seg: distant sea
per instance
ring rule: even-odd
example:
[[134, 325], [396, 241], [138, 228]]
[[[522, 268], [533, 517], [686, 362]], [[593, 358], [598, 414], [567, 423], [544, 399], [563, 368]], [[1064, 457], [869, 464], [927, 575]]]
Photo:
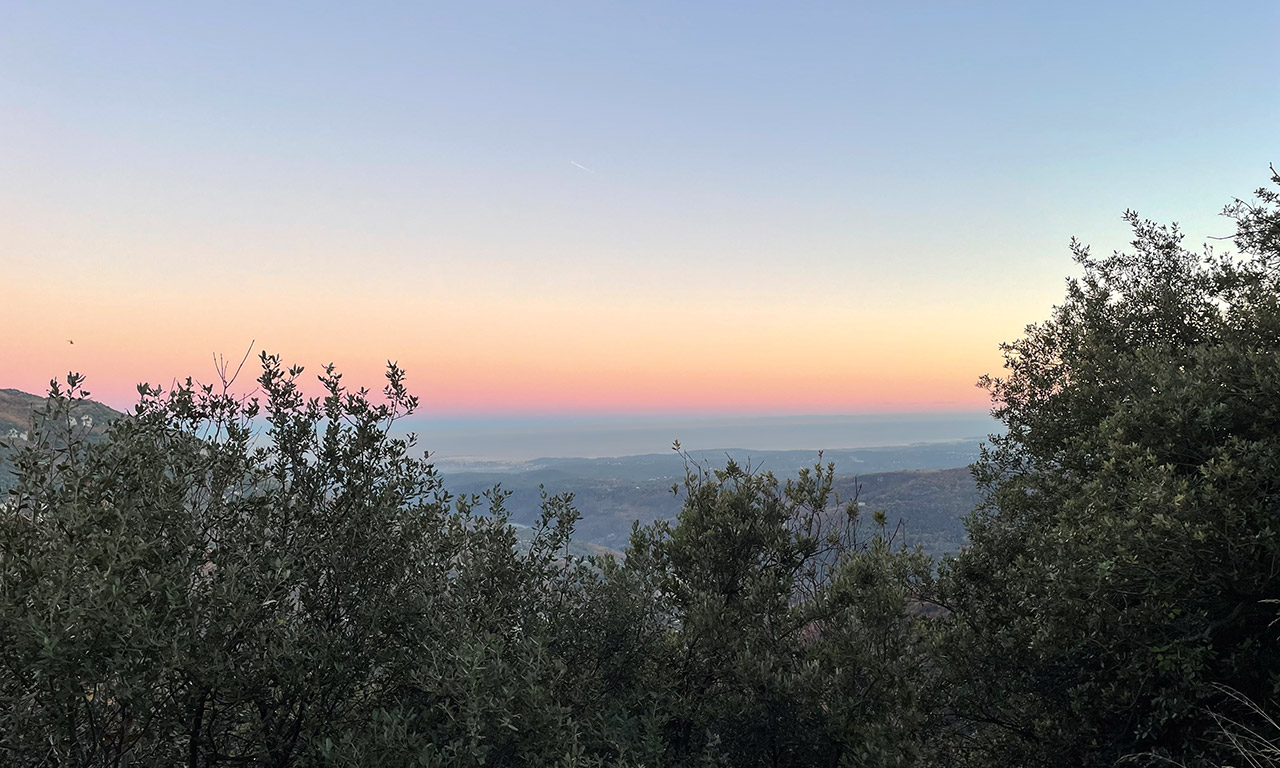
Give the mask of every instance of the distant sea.
[[674, 439], [690, 451], [738, 448], [756, 450], [832, 450], [966, 440], [980, 441], [1001, 426], [985, 412], [930, 413], [720, 418], [695, 418], [670, 416], [646, 418], [625, 417], [519, 420], [436, 420], [416, 416], [399, 425], [418, 434], [420, 445], [439, 459], [485, 462], [519, 462], [539, 458], [599, 458], [670, 452]]

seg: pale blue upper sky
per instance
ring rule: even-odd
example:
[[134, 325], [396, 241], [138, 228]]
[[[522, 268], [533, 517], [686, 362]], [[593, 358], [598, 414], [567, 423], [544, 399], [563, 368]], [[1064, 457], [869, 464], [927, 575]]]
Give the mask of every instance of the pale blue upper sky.
[[[1214, 215], [1225, 202], [1264, 183], [1267, 163], [1280, 161], [1280, 2], [1229, 3], [606, 3], [4, 3], [0, 12], [0, 219], [0, 256], [24, 284], [65, 272], [63, 280], [138, 291], [135, 304], [175, 296], [199, 305], [198, 285], [230, 290], [249, 273], [260, 283], [322, 296], [336, 285], [374, 307], [388, 284], [396, 300], [457, 298], [464, 303], [542, 292], [568, 303], [587, 295], [657, 307], [704, 307], [709, 336], [762, 325], [769, 344], [799, 343], [767, 332], [775, 318], [811, 308], [819, 332], [864, 339], [951, 317], [973, 335], [942, 342], [954, 348], [988, 349], [1046, 313], [1072, 268], [1064, 246], [1072, 234], [1107, 250], [1127, 242], [1119, 214], [1128, 206], [1158, 220], [1181, 219], [1194, 239], [1230, 232]], [[299, 297], [297, 328], [235, 328], [219, 351], [233, 353], [250, 333], [289, 354], [300, 328], [328, 326]], [[113, 304], [102, 315], [134, 333], [147, 325]], [[10, 342], [0, 350], [33, 366], [53, 359]], [[830, 328], [852, 302], [868, 309], [851, 327]], [[898, 364], [855, 347], [846, 351], [882, 368]], [[652, 319], [639, 311], [615, 321], [619, 332]], [[735, 306], [760, 307], [759, 313], [726, 318]], [[968, 388], [994, 354], [965, 374]], [[336, 338], [336, 358], [358, 341]], [[231, 302], [225, 311], [239, 316], [254, 310]], [[372, 357], [405, 357], [380, 347]]]

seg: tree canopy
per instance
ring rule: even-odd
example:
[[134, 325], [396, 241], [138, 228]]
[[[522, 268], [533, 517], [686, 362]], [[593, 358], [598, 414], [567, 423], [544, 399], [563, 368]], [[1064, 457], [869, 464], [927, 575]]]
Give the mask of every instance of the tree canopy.
[[1280, 659], [1274, 599], [1280, 595], [1280, 264], [1275, 191], [1262, 188], [1252, 203], [1237, 201], [1225, 210], [1237, 227], [1235, 254], [1188, 250], [1177, 226], [1160, 226], [1127, 211], [1134, 235], [1132, 250], [1098, 258], [1078, 242], [1071, 249], [1085, 275], [1068, 283], [1066, 299], [1047, 321], [1028, 327], [1025, 337], [1004, 346], [1006, 374], [982, 380], [1007, 431], [993, 438], [974, 468], [986, 498], [968, 522], [973, 546], [947, 565], [946, 599], [963, 619], [948, 651], [967, 682], [952, 690], [967, 718], [965, 731], [1022, 765], [1102, 765], [1149, 753], [1181, 761], [1214, 754], [1211, 712], [1230, 703], [1229, 689], [1257, 702], [1273, 702], [1280, 691]]

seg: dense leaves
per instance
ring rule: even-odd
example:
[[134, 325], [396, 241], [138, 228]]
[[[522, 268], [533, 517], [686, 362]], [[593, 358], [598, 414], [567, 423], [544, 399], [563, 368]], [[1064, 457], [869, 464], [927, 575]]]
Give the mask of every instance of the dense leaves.
[[105, 442], [90, 447], [59, 427], [78, 390], [74, 376], [66, 393], [54, 389], [47, 411], [32, 430], [41, 437], [18, 454], [20, 481], [3, 516], [0, 549], [4, 716], [0, 745], [14, 759], [74, 765], [239, 761], [285, 766], [310, 750], [315, 739], [353, 720], [399, 672], [417, 617], [428, 609], [429, 584], [442, 578], [440, 551], [449, 540], [425, 534], [439, 528], [444, 512], [438, 481], [427, 465], [408, 457], [408, 443], [388, 438], [384, 426], [413, 405], [395, 368], [388, 372], [387, 405], [372, 406], [364, 393], [346, 393], [332, 371], [323, 377], [328, 397], [304, 402], [295, 383], [300, 370], [283, 371], [277, 359], [264, 357], [261, 383], [269, 432], [259, 446], [251, 426], [260, 406], [187, 383], [167, 395], [144, 387], [135, 417], [114, 423]]
[[1126, 214], [1134, 232], [1133, 251], [1098, 259], [1077, 243], [1072, 247], [1085, 276], [1068, 284], [1068, 296], [1049, 321], [1029, 327], [1025, 337], [1005, 347], [1006, 375], [984, 380], [1009, 431], [996, 437], [975, 467], [986, 500], [968, 523], [973, 547], [950, 563], [945, 583], [951, 605], [963, 616], [949, 650], [963, 737], [978, 748], [976, 762], [987, 765], [1109, 765], [1122, 758], [1214, 759], [1212, 713], [1225, 704], [1224, 689], [1271, 707], [1280, 691], [1280, 648], [1272, 599], [1280, 595], [1280, 257], [1275, 248], [1276, 196], [1260, 189], [1257, 205], [1238, 203], [1227, 210], [1238, 226], [1238, 257], [1185, 250], [1179, 231]]
[[390, 426], [416, 406], [394, 364], [380, 405], [364, 391], [348, 392], [331, 366], [320, 376], [324, 397], [304, 398], [298, 369], [263, 355], [258, 399], [236, 399], [228, 390], [186, 382], [166, 393], [143, 386], [136, 414], [112, 424], [104, 439], [87, 442], [66, 416], [85, 394], [74, 375], [63, 390], [56, 384], [15, 460], [19, 483], [0, 512], [0, 755], [6, 765], [678, 765], [711, 762], [782, 765], [835, 764], [843, 752], [899, 752], [893, 737], [911, 723], [914, 625], [906, 616], [907, 573], [927, 579], [927, 558], [891, 552], [882, 537], [861, 546], [853, 538], [856, 507], [833, 510], [831, 469], [817, 469], [788, 484], [738, 468], [690, 474], [680, 523], [637, 529], [626, 560], [574, 558], [567, 547], [577, 515], [570, 498], [544, 495], [542, 519], [523, 546], [506, 517], [504, 491], [451, 499], [426, 459], [412, 457], [412, 439], [392, 438]]

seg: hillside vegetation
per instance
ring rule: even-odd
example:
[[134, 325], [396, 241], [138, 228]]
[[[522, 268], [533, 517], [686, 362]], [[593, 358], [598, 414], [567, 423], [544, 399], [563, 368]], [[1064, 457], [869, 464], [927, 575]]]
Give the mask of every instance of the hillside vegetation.
[[687, 455], [676, 517], [633, 526], [623, 556], [576, 556], [569, 544], [584, 515], [567, 495], [540, 494], [538, 519], [518, 535], [504, 489], [454, 494], [409, 438], [394, 436], [392, 425], [418, 405], [393, 364], [380, 403], [347, 388], [330, 365], [320, 373], [325, 397], [302, 396], [303, 369], [263, 353], [256, 400], [214, 388], [144, 389], [135, 415], [114, 421], [99, 440], [69, 427], [83, 396], [79, 375], [51, 391], [46, 416], [13, 454], [17, 482], [0, 511], [0, 764], [18, 766], [904, 766], [975, 768], [1276, 765], [1280, 736], [1280, 326], [1280, 193], [1267, 187], [1224, 211], [1236, 227], [1234, 256], [1186, 249], [1177, 230], [1130, 215], [1132, 250], [1100, 258], [1073, 244], [1081, 272], [1050, 317], [1004, 347], [1005, 371], [983, 380], [1004, 428], [973, 462], [979, 500], [963, 526], [969, 542], [939, 567], [889, 520], [895, 499], [914, 504], [966, 488], [960, 472], [892, 473], [872, 483], [884, 509], [858, 502], [826, 463], [775, 476], [730, 457], [712, 466]]
[[[778, 473], [791, 474], [814, 463], [834, 465], [834, 499], [858, 500], [864, 508], [884, 510], [892, 523], [902, 522], [908, 545], [920, 545], [935, 559], [959, 551], [964, 541], [963, 519], [978, 503], [977, 487], [966, 465], [978, 457], [978, 442], [967, 442], [823, 452], [733, 450], [692, 454], [688, 458], [704, 467], [731, 459], [746, 467], [766, 467]], [[673, 454], [665, 456], [642, 456], [602, 459], [538, 460], [522, 471], [442, 473], [451, 491], [458, 493], [478, 493], [497, 484], [510, 494], [506, 506], [514, 523], [533, 525], [540, 513], [542, 487], [572, 494], [581, 516], [574, 528], [574, 540], [620, 551], [628, 545], [633, 522], [676, 521], [683, 501], [672, 489], [683, 481], [687, 467], [683, 457]], [[884, 469], [913, 465], [922, 469], [888, 471]], [[855, 467], [861, 471], [855, 475], [841, 473]]]

